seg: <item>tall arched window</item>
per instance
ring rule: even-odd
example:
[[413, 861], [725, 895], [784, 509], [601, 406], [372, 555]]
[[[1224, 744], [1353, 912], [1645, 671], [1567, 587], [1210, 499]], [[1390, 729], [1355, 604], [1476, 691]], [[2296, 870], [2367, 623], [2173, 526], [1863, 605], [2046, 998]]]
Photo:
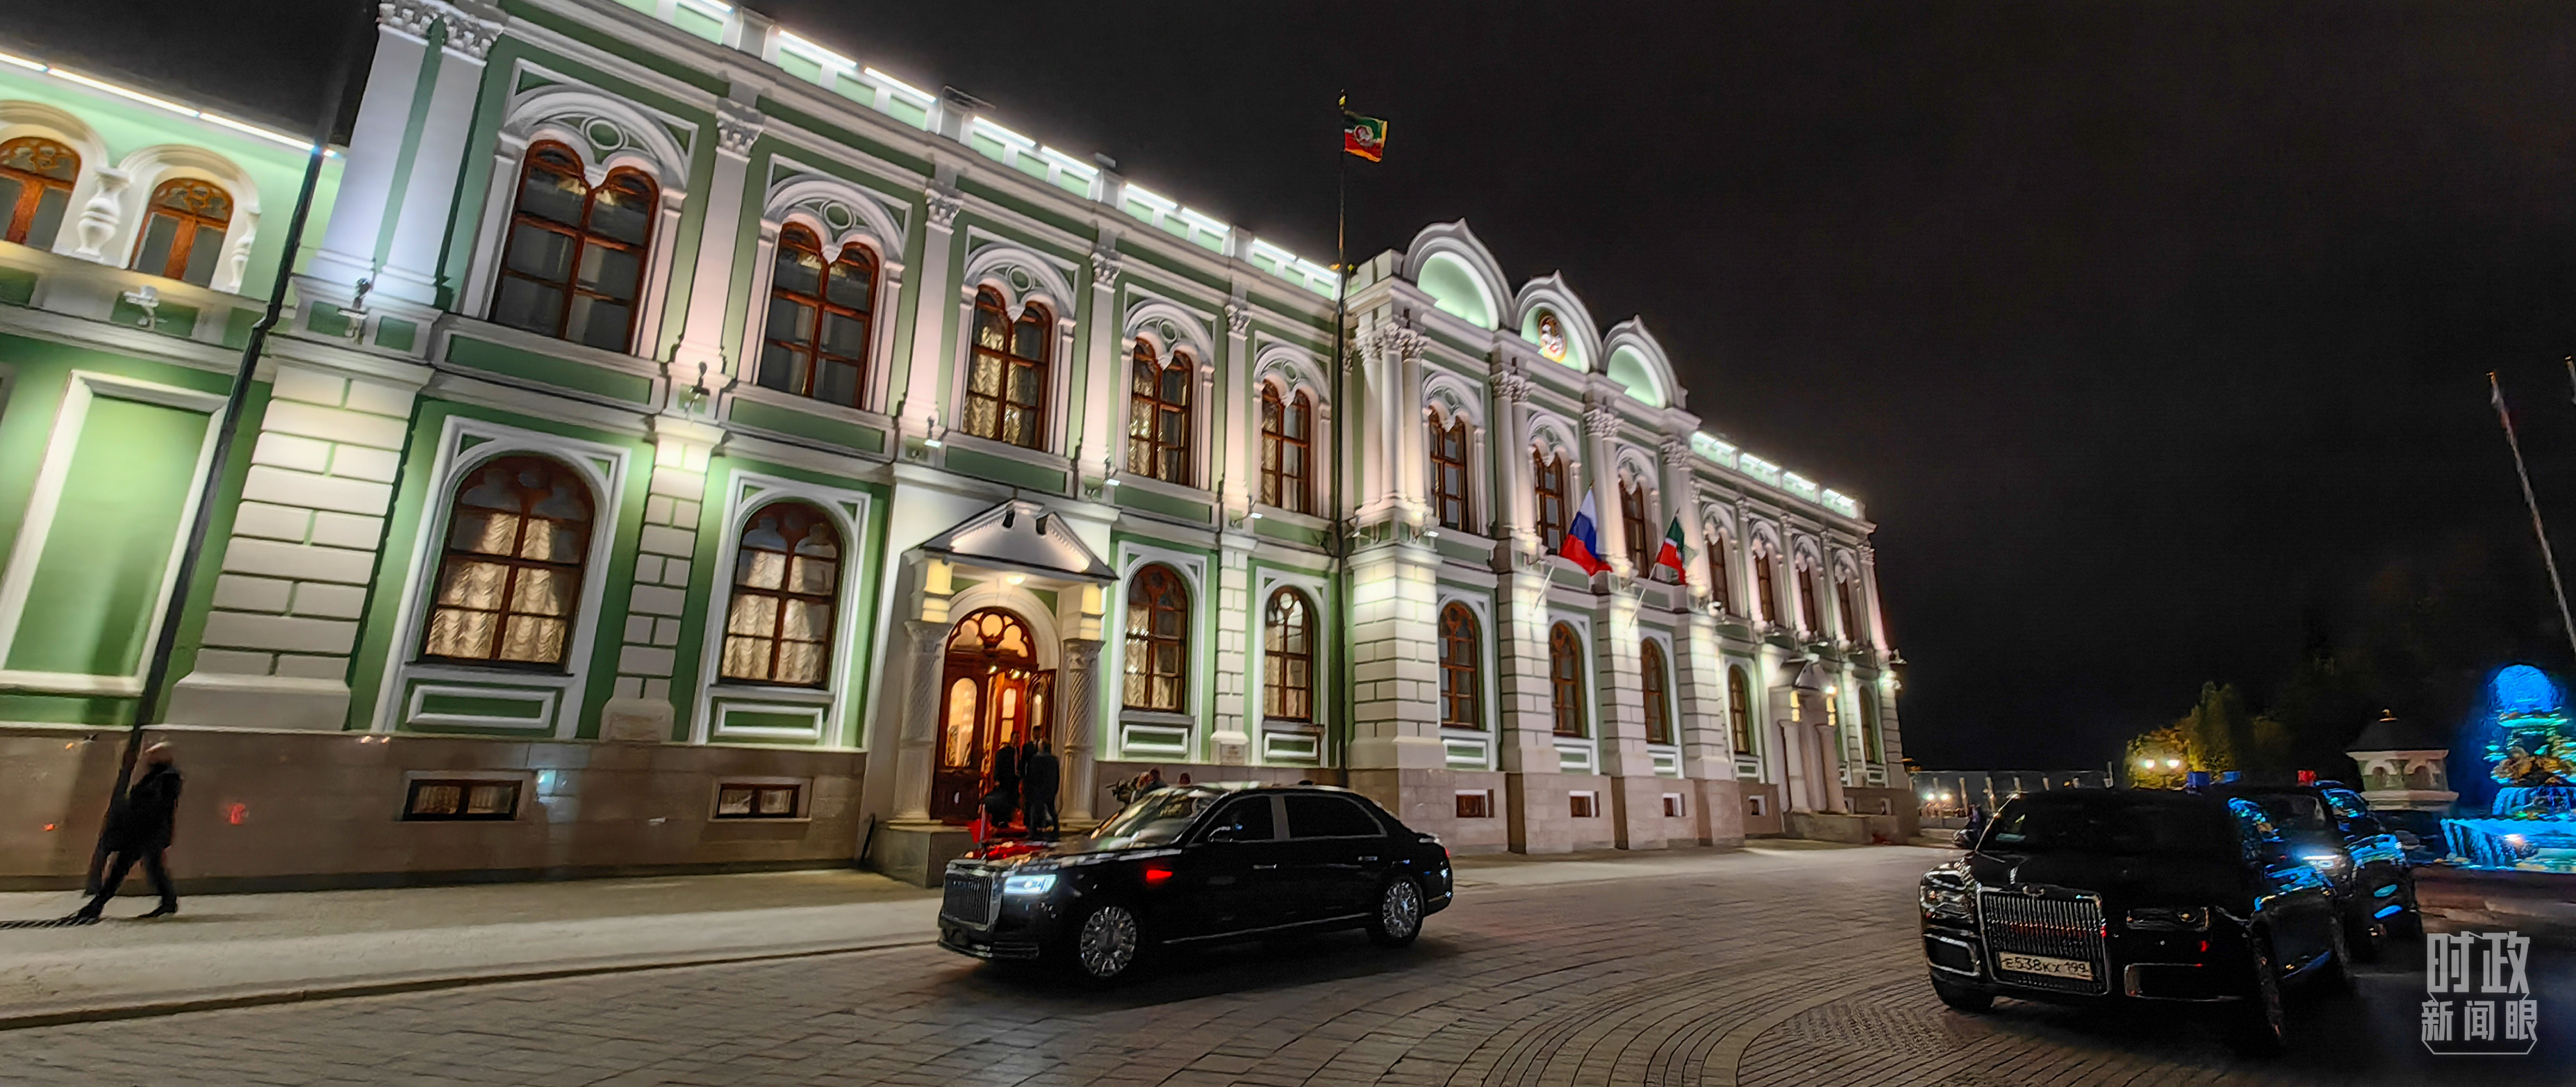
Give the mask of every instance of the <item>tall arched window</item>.
[[1534, 450], [1533, 456], [1537, 525], [1544, 546], [1550, 553], [1558, 550], [1570, 521], [1570, 512], [1567, 501], [1567, 473], [1563, 454]]
[[77, 154], [57, 141], [32, 136], [16, 138], [0, 144], [0, 215], [5, 215], [5, 240], [47, 249], [55, 242], [80, 165]]
[[1664, 654], [1656, 641], [1650, 638], [1642, 641], [1640, 662], [1646, 739], [1649, 744], [1673, 744], [1670, 706], [1668, 700], [1668, 676]]
[[1052, 320], [1043, 307], [1029, 304], [1015, 321], [1006, 315], [1000, 293], [988, 288], [978, 291], [976, 307], [976, 334], [965, 399], [964, 430], [971, 435], [1034, 449], [1043, 447]]
[[549, 458], [513, 455], [472, 468], [455, 490], [422, 656], [436, 660], [558, 666], [563, 664], [577, 610], [593, 515], [592, 495], [572, 469]]
[[1882, 744], [1879, 706], [1874, 691], [1864, 685], [1858, 692], [1861, 721], [1862, 760], [1866, 762], [1877, 763], [1885, 761]]
[[1131, 365], [1131, 400], [1126, 471], [1168, 483], [1190, 485], [1191, 420], [1189, 400], [1193, 366], [1187, 354], [1175, 353], [1168, 365], [1157, 365], [1155, 349], [1148, 341], [1137, 341]]
[[862, 245], [845, 245], [836, 259], [826, 261], [818, 237], [805, 226], [792, 224], [780, 230], [757, 381], [760, 386], [840, 405], [858, 407], [865, 388], [877, 267], [874, 255]]
[[1802, 628], [1812, 637], [1822, 631], [1818, 597], [1822, 587], [1822, 578], [1813, 566], [1801, 567], [1798, 583]]
[[1443, 608], [1440, 617], [1442, 697], [1442, 728], [1481, 730], [1484, 726], [1481, 710], [1481, 639], [1478, 625], [1471, 609], [1455, 600]]
[[1289, 399], [1283, 399], [1278, 386], [1264, 384], [1262, 391], [1261, 499], [1265, 504], [1299, 513], [1313, 513], [1311, 497], [1312, 401], [1302, 389]]
[[177, 279], [199, 286], [208, 286], [222, 253], [233, 209], [232, 199], [224, 189], [212, 183], [194, 178], [179, 178], [164, 182], [153, 191], [132, 267], [136, 271]]
[[1754, 734], [1751, 723], [1749, 679], [1741, 667], [1730, 667], [1728, 682], [1728, 697], [1731, 731], [1734, 752], [1739, 755], [1752, 755], [1754, 748]]
[[1303, 594], [1293, 589], [1281, 588], [1272, 593], [1265, 615], [1264, 717], [1275, 720], [1310, 722], [1314, 719], [1313, 704], [1314, 625], [1313, 611]]
[[1653, 556], [1652, 546], [1659, 541], [1659, 537], [1649, 537], [1650, 519], [1645, 485], [1623, 474], [1618, 483], [1620, 516], [1631, 568], [1636, 576], [1643, 577], [1648, 573]]
[[613, 170], [595, 189], [587, 183], [580, 159], [560, 143], [533, 144], [526, 157], [491, 314], [493, 322], [616, 352], [628, 350], [639, 300], [658, 191], [651, 179], [632, 169]]
[[1586, 719], [1584, 703], [1582, 650], [1579, 638], [1569, 624], [1557, 623], [1550, 632], [1550, 661], [1551, 700], [1555, 736], [1580, 737], [1585, 735]]
[[1756, 601], [1760, 612], [1755, 619], [1777, 623], [1781, 618], [1777, 597], [1778, 588], [1774, 559], [1766, 546], [1756, 543], [1754, 554], [1754, 570]]
[[1462, 414], [1452, 417], [1444, 427], [1439, 410], [1434, 408], [1427, 422], [1432, 472], [1432, 504], [1440, 527], [1470, 532], [1468, 453], [1469, 445], [1466, 421]]
[[842, 545], [839, 533], [822, 511], [803, 503], [783, 502], [760, 507], [747, 521], [740, 539], [721, 667], [723, 679], [820, 687], [828, 684]]
[[1835, 590], [1842, 635], [1846, 640], [1856, 644], [1864, 643], [1867, 639], [1858, 612], [1858, 579], [1851, 577], [1837, 579]]
[[1733, 589], [1731, 552], [1732, 540], [1722, 533], [1712, 531], [1707, 534], [1709, 544], [1706, 557], [1707, 568], [1706, 575], [1712, 599], [1723, 614], [1736, 614], [1737, 606], [1732, 594]]
[[1128, 588], [1124, 706], [1135, 709], [1181, 712], [1185, 709], [1188, 618], [1188, 591], [1181, 577], [1167, 565], [1150, 564], [1137, 571]]

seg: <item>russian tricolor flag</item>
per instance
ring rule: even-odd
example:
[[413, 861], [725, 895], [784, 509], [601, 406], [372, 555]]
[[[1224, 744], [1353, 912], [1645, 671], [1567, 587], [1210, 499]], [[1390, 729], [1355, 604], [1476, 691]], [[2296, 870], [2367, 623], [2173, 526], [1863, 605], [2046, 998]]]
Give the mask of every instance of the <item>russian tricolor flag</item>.
[[1558, 553], [1591, 575], [1609, 569], [1609, 564], [1599, 556], [1599, 542], [1593, 490], [1587, 489], [1561, 541]]

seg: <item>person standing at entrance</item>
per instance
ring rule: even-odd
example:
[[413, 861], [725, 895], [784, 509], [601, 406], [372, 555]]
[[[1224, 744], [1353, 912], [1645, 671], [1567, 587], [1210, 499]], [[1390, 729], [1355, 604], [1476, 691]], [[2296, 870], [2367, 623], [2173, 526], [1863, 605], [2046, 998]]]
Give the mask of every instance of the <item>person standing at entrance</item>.
[[1051, 742], [1038, 742], [1033, 745], [1023, 765], [1024, 821], [1031, 838], [1039, 837], [1042, 828], [1046, 838], [1053, 839], [1059, 829], [1055, 813], [1059, 779], [1059, 763], [1051, 748]]
[[1013, 811], [1019, 805], [1021, 788], [1020, 748], [1006, 739], [996, 746], [992, 758], [993, 795], [1000, 796], [1002, 805], [999, 817], [994, 822], [993, 829], [998, 832], [1010, 823]]
[[144, 752], [145, 772], [109, 812], [106, 842], [115, 852], [97, 895], [71, 918], [95, 922], [118, 890], [123, 879], [139, 861], [159, 897], [159, 906], [142, 916], [148, 918], [176, 914], [179, 902], [165, 868], [164, 851], [172, 841], [177, 803], [183, 782], [167, 743], [155, 743]]

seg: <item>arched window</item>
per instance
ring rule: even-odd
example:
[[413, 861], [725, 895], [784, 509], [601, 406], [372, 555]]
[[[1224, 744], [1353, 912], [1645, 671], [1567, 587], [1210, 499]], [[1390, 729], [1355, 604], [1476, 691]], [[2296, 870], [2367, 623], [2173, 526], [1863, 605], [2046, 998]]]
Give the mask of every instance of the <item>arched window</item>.
[[1473, 613], [1465, 604], [1453, 601], [1444, 607], [1440, 616], [1440, 654], [1442, 709], [1441, 725], [1445, 728], [1480, 730], [1485, 728], [1481, 712], [1481, 641], [1479, 628]]
[[1313, 512], [1311, 497], [1312, 402], [1306, 392], [1299, 390], [1292, 399], [1283, 399], [1277, 386], [1265, 384], [1262, 390], [1262, 430], [1261, 499], [1265, 504], [1299, 513]]
[[20, 137], [0, 144], [0, 215], [5, 215], [5, 240], [47, 249], [55, 242], [80, 165], [77, 154], [58, 142], [38, 137]]
[[1822, 632], [1818, 597], [1822, 587], [1822, 580], [1818, 572], [1810, 565], [1800, 570], [1799, 582], [1800, 616], [1803, 629], [1812, 637]]
[[757, 381], [761, 386], [835, 404], [857, 407], [864, 392], [871, 336], [873, 295], [877, 274], [876, 257], [862, 245], [845, 245], [836, 259], [827, 262], [815, 233], [801, 225], [789, 225], [780, 231]]
[[828, 684], [842, 545], [838, 532], [821, 511], [804, 503], [784, 502], [760, 507], [746, 523], [739, 544], [721, 668], [723, 679], [820, 687]]
[[1153, 563], [1138, 570], [1128, 589], [1124, 706], [1135, 709], [1180, 712], [1185, 709], [1188, 594], [1182, 578], [1168, 566]]
[[1774, 559], [1766, 546], [1756, 543], [1754, 553], [1754, 573], [1757, 605], [1760, 613], [1754, 618], [1768, 622], [1778, 622], [1781, 616], [1777, 598], [1778, 587]]
[[1570, 521], [1570, 513], [1567, 502], [1567, 475], [1564, 457], [1561, 453], [1533, 451], [1537, 525], [1544, 546], [1550, 553], [1558, 550]]
[[658, 191], [652, 180], [631, 168], [613, 171], [595, 188], [587, 184], [580, 160], [564, 145], [541, 142], [528, 149], [490, 318], [496, 323], [611, 351], [628, 350], [638, 305]]
[[1665, 655], [1657, 642], [1650, 638], [1643, 641], [1641, 647], [1641, 679], [1647, 742], [1654, 744], [1673, 744]]
[[1712, 531], [1708, 535], [1709, 544], [1707, 552], [1707, 579], [1712, 599], [1723, 614], [1736, 614], [1737, 607], [1732, 595], [1731, 557], [1732, 541], [1724, 534]]
[[1847, 641], [1857, 644], [1866, 642], [1866, 632], [1860, 620], [1858, 610], [1858, 591], [1859, 583], [1856, 577], [1845, 577], [1837, 580], [1835, 590], [1842, 635]]
[[199, 286], [209, 285], [222, 252], [233, 210], [232, 199], [222, 187], [195, 178], [178, 178], [163, 183], [153, 191], [132, 267], [136, 271], [177, 279]]
[[1444, 427], [1439, 410], [1433, 409], [1427, 422], [1432, 472], [1432, 504], [1440, 527], [1470, 532], [1468, 453], [1469, 445], [1466, 421], [1462, 415], [1452, 417]]
[[1658, 542], [1658, 538], [1649, 536], [1649, 517], [1645, 485], [1622, 474], [1618, 483], [1620, 516], [1631, 568], [1636, 576], [1643, 577], [1648, 573], [1653, 556], [1652, 545]]
[[1584, 710], [1582, 649], [1579, 638], [1569, 624], [1557, 623], [1549, 634], [1551, 697], [1555, 736], [1580, 737], [1585, 735], [1586, 716]]
[[422, 657], [436, 660], [561, 666], [568, 648], [588, 552], [593, 510], [591, 494], [572, 469], [552, 459], [514, 455], [471, 468], [455, 491]]
[[965, 402], [965, 431], [971, 435], [1034, 449], [1043, 446], [1049, 373], [1051, 319], [1044, 308], [1031, 303], [1015, 321], [1005, 314], [1000, 293], [988, 288], [978, 291], [976, 307], [976, 334]]
[[1131, 399], [1126, 471], [1164, 482], [1190, 485], [1191, 418], [1189, 401], [1193, 367], [1188, 355], [1176, 352], [1167, 366], [1158, 366], [1152, 344], [1138, 340], [1131, 364]]
[[1314, 612], [1301, 592], [1283, 587], [1272, 594], [1265, 614], [1264, 713], [1268, 719], [1304, 722], [1313, 721]]
[[1880, 714], [1875, 693], [1864, 685], [1859, 691], [1859, 700], [1861, 723], [1862, 758], [1864, 762], [1877, 763], [1885, 761], [1882, 744]]
[[1730, 720], [1734, 752], [1739, 755], [1751, 755], [1754, 750], [1754, 734], [1751, 723], [1749, 681], [1744, 670], [1739, 667], [1729, 668], [1728, 695]]

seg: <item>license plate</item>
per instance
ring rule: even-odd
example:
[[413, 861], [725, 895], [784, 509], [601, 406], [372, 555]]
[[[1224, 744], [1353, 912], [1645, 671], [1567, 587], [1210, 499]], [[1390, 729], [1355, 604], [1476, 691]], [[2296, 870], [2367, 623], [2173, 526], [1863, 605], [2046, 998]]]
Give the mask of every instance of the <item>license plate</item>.
[[1996, 966], [2001, 970], [2034, 975], [2088, 981], [2095, 980], [2094, 965], [2089, 961], [2016, 953], [2001, 953], [1996, 958]]

